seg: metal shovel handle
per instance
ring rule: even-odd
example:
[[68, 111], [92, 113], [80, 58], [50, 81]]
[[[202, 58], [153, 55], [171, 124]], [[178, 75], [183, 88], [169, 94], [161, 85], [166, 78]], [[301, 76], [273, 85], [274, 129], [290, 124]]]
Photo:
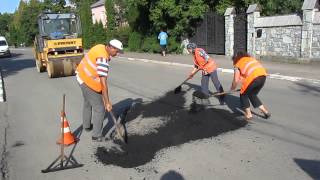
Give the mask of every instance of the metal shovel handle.
[[112, 111], [109, 112], [114, 123], [116, 130], [116, 131], [118, 135], [121, 139], [124, 143], [125, 142], [124, 138], [121, 132], [121, 128], [120, 130], [121, 126], [120, 123], [117, 122], [115, 117]]

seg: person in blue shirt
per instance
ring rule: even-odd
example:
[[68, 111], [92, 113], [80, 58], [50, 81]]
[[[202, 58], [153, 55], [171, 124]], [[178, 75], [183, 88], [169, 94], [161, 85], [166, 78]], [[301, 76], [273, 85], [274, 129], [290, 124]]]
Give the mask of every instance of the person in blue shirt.
[[168, 37], [167, 33], [162, 30], [164, 29], [161, 29], [161, 31], [158, 36], [158, 38], [160, 42], [160, 44], [162, 56], [165, 56], [166, 55], [167, 41]]

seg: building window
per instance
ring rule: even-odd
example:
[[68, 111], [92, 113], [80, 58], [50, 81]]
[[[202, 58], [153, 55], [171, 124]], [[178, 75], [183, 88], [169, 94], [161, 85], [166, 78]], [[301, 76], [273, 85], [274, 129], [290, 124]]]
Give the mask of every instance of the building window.
[[262, 29], [258, 29], [257, 32], [256, 38], [257, 36], [257, 38], [261, 38], [262, 34]]

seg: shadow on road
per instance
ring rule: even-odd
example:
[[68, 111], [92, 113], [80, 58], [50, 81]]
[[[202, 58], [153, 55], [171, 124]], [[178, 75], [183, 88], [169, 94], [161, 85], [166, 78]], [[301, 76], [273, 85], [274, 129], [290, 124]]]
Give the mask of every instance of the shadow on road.
[[319, 180], [320, 178], [320, 161], [311, 160], [301, 159], [297, 159], [295, 158], [294, 160], [297, 165], [303, 170], [312, 178], [316, 180]]
[[[235, 113], [242, 114], [242, 112], [240, 110], [241, 108], [239, 96], [231, 95], [233, 94], [229, 94], [225, 96], [226, 98], [225, 97], [225, 102], [228, 107], [231, 111]], [[191, 90], [192, 89], [196, 91], [197, 90], [201, 90], [201, 86], [195, 84], [189, 83], [185, 83], [187, 87], [188, 86]], [[217, 101], [218, 103], [218, 99], [217, 97], [215, 98]]]
[[299, 82], [294, 83], [300, 88], [296, 88], [296, 90], [304, 93], [316, 96], [320, 96], [320, 86], [315, 86], [310, 84]]
[[[142, 99], [140, 98], [135, 99], [129, 98], [126, 99], [121, 101], [114, 104], [113, 105], [113, 110], [112, 110], [117, 121], [119, 121], [119, 117], [121, 123], [124, 123], [126, 116], [131, 107], [138, 103], [142, 103]], [[107, 112], [106, 111], [105, 118], [105, 119], [107, 123], [103, 128], [102, 136], [106, 136], [114, 125], [114, 123], [109, 113]]]
[[163, 176], [159, 179], [162, 180], [185, 180], [183, 176], [179, 173], [173, 170], [171, 170], [162, 175]]
[[0, 66], [2, 70], [2, 73], [3, 77], [7, 77], [11, 75], [13, 75], [24, 69], [29, 68], [31, 68], [35, 67], [35, 63], [34, 59], [17, 59], [23, 54], [14, 53], [13, 52], [12, 57], [8, 57], [0, 58]]
[[186, 92], [182, 92], [179, 94], [175, 94], [171, 91], [170, 91], [154, 101], [135, 104], [128, 112], [125, 118], [126, 124], [134, 123], [139, 124], [135, 127], [143, 131], [146, 127], [139, 125], [142, 121], [148, 124], [156, 123], [161, 125], [146, 134], [129, 134], [128, 139], [128, 144], [121, 144], [120, 148], [114, 148], [98, 147], [95, 154], [97, 159], [101, 162], [106, 165], [112, 164], [126, 168], [138, 167], [154, 160], [156, 153], [162, 149], [170, 147], [177, 146], [190, 142], [207, 138], [211, 138], [219, 135], [223, 133], [236, 130], [242, 127], [246, 126], [247, 122], [238, 119], [236, 114], [226, 110], [210, 108], [197, 113], [189, 113], [189, 106], [185, 106], [186, 100], [184, 96]]

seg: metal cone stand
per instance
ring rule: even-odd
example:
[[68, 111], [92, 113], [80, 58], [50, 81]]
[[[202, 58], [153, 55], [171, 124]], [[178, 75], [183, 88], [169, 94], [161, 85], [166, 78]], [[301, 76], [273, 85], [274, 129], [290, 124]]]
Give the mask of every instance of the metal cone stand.
[[[63, 96], [63, 107], [61, 113], [61, 136], [62, 141], [60, 144], [61, 154], [45, 169], [40, 171], [43, 173], [46, 173], [51, 172], [75, 168], [84, 166], [82, 165], [84, 164], [79, 164], [73, 156], [73, 153], [77, 144], [77, 141], [75, 141], [74, 145], [69, 155], [70, 156], [66, 156], [64, 150], [64, 127], [65, 109], [65, 93]], [[60, 163], [59, 161], [60, 159]]]

